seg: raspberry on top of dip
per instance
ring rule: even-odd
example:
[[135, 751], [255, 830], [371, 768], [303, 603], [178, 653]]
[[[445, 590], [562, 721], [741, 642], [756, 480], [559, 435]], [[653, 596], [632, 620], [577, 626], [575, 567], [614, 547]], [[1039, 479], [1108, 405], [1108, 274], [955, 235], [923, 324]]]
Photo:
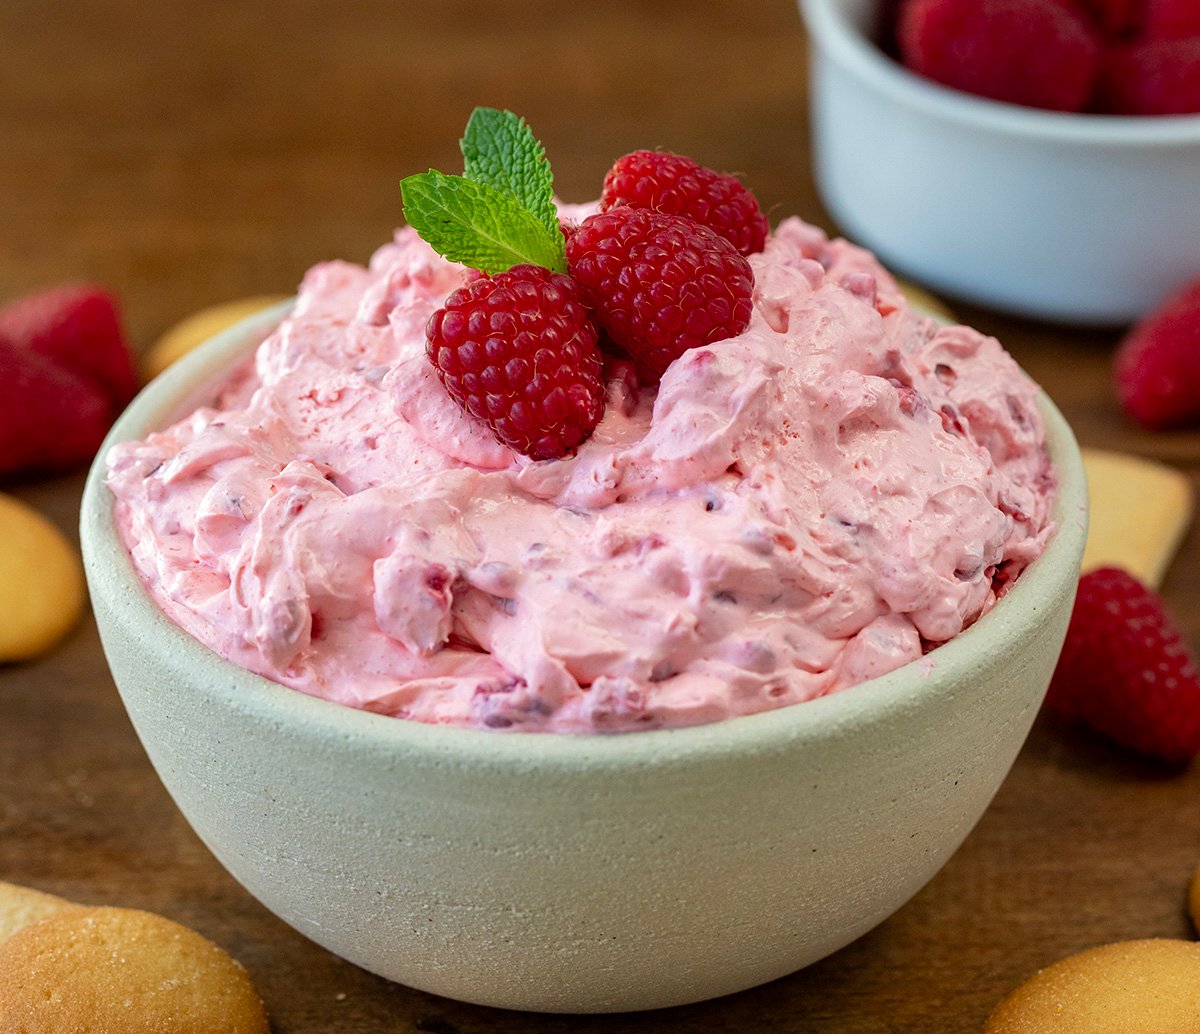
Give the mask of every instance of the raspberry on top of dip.
[[[626, 364], [608, 363], [605, 415], [574, 455], [538, 463], [512, 451], [448, 398], [425, 356], [425, 325], [447, 295], [471, 276], [405, 228], [364, 267], [341, 262], [319, 264], [305, 276], [293, 311], [207, 407], [142, 441], [119, 444], [107, 457], [120, 530], [148, 592], [175, 622], [224, 658], [302, 692], [388, 715], [443, 725], [556, 732], [602, 732], [685, 726], [791, 705], [853, 686], [920, 657], [979, 619], [1046, 544], [1054, 485], [1033, 385], [995, 340], [963, 326], [943, 326], [911, 310], [891, 277], [868, 253], [791, 217], [749, 259], [755, 282], [751, 323], [742, 334], [682, 354], [654, 386], [639, 385]], [[564, 217], [578, 220], [593, 209], [564, 206]]]

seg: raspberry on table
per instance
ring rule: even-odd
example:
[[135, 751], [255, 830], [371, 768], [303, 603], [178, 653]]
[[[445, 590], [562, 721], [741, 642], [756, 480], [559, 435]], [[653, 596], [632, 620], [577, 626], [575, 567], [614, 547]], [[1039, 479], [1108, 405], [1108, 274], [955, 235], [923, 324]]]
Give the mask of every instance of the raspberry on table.
[[1160, 597], [1126, 572], [1117, 568], [1100, 568], [1081, 578], [1063, 652], [1047, 694], [1047, 708], [1139, 753], [1174, 764], [1184, 763], [1200, 752], [1200, 684], [1196, 664]]
[[1180, 289], [1132, 328], [1117, 350], [1114, 366], [1116, 391], [1122, 407], [1133, 420], [1152, 431], [1200, 424], [1200, 279]]
[[1092, 97], [1099, 69], [1101, 46], [1095, 30], [1079, 12], [1054, 0], [907, 0], [901, 11], [897, 32], [901, 59], [912, 70], [946, 86], [998, 101], [1052, 110], [1082, 111]]
[[1106, 54], [1102, 71], [1100, 93], [1103, 109], [1114, 114], [1133, 115], [1164, 115], [1200, 113], [1200, 35], [1177, 39], [1147, 39], [1124, 46], [1111, 48]]
[[59, 366], [43, 355], [15, 344], [0, 333], [0, 476], [15, 473], [64, 470], [89, 461], [96, 453], [111, 423], [111, 404], [100, 387], [84, 377]]
[[581, 294], [613, 341], [627, 352], [650, 378], [660, 377], [674, 359], [691, 349], [740, 334], [749, 324], [752, 309], [753, 273], [748, 262], [726, 238], [691, 219], [631, 206], [619, 206], [587, 218], [567, 242], [568, 269], [581, 286]]
[[626, 205], [687, 217], [706, 226], [727, 239], [744, 255], [762, 251], [769, 231], [768, 222], [753, 194], [733, 176], [719, 173], [687, 157], [665, 152], [641, 150], [620, 157], [606, 174], [600, 201], [600, 212]]
[[101, 287], [90, 284], [63, 284], [17, 299], [0, 308], [0, 333], [16, 346], [38, 354], [57, 367], [68, 370], [96, 384], [109, 398], [114, 417], [137, 392], [138, 380], [132, 355], [122, 333], [117, 304], [112, 295]]
[[518, 265], [505, 272], [480, 277], [452, 293], [426, 325], [427, 354], [447, 392], [470, 414], [488, 424], [502, 444], [537, 460], [563, 457], [590, 435], [603, 414], [602, 360], [597, 347], [598, 330], [570, 277], [533, 265]]

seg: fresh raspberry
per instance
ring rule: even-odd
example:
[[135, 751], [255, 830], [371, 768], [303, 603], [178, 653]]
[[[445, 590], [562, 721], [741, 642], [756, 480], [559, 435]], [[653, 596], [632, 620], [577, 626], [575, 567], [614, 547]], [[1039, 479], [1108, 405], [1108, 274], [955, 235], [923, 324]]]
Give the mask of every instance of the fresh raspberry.
[[1115, 355], [1114, 374], [1118, 398], [1130, 417], [1146, 428], [1160, 430], [1200, 423], [1200, 280], [1196, 280], [1175, 293], [1133, 327], [1122, 342]]
[[728, 240], [744, 255], [763, 251], [769, 227], [754, 195], [733, 176], [721, 174], [686, 157], [665, 152], [642, 150], [625, 155], [617, 160], [606, 175], [600, 201], [600, 212], [626, 205], [687, 217], [708, 227]]
[[1148, 38], [1171, 39], [1200, 36], [1200, 4], [1195, 0], [1146, 0], [1145, 33]]
[[427, 324], [427, 354], [449, 395], [473, 416], [488, 424], [502, 443], [535, 459], [559, 458], [589, 437], [603, 413], [604, 399], [597, 329], [571, 278], [533, 265], [518, 265], [506, 272], [482, 276], [452, 293]]
[[566, 245], [569, 269], [581, 286], [583, 296], [615, 343], [625, 350], [651, 379], [661, 376], [671, 362], [685, 351], [740, 334], [750, 322], [753, 273], [748, 262], [727, 239], [691, 219], [626, 205], [587, 218]]
[[1110, 113], [1143, 116], [1200, 113], [1200, 36], [1179, 39], [1149, 39], [1126, 46], [1111, 48], [1105, 56], [1100, 92], [1102, 109]]
[[111, 405], [103, 392], [91, 382], [67, 370], [59, 368], [43, 356], [14, 344], [0, 335], [0, 475], [37, 471], [50, 471], [66, 469], [88, 461], [94, 456], [111, 422]]
[[900, 53], [907, 67], [944, 85], [995, 100], [1052, 110], [1081, 111], [1093, 93], [1099, 66], [1100, 45], [1094, 31], [1081, 15], [1054, 0], [908, 0], [901, 12], [898, 32]]
[[1142, 754], [1173, 763], [1183, 763], [1200, 751], [1200, 680], [1193, 657], [1157, 595], [1123, 570], [1103, 567], [1085, 575], [1080, 582], [1064, 648], [1047, 695], [1048, 708]]
[[96, 383], [109, 398], [114, 416], [133, 396], [139, 386], [133, 360], [122, 333], [117, 305], [112, 295], [98, 286], [87, 284], [66, 284], [23, 297], [0, 309], [0, 333], [17, 346], [37, 353], [61, 368], [71, 371]]

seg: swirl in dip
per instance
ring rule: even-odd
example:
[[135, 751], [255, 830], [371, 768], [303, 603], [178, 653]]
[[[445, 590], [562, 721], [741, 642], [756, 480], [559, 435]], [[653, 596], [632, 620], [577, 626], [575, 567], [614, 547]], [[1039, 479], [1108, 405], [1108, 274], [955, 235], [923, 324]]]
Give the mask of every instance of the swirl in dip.
[[750, 261], [756, 278], [754, 315], [744, 334], [682, 355], [655, 387], [637, 386], [624, 363], [610, 362], [607, 410], [593, 437], [572, 457], [537, 463], [510, 451], [448, 398], [424, 356], [427, 317], [470, 275], [404, 229], [364, 267], [338, 262], [319, 264], [306, 275], [293, 311], [206, 406], [163, 432], [113, 448], [107, 462], [121, 532], [147, 590], [173, 620], [219, 655], [285, 685], [350, 706], [429, 723], [558, 732], [595, 732], [685, 726], [786, 706], [845, 689], [913, 661], [976, 621], [1045, 546], [1054, 485], [1032, 384], [995, 340], [962, 326], [943, 326], [910, 310], [892, 278], [866, 252], [789, 218]]

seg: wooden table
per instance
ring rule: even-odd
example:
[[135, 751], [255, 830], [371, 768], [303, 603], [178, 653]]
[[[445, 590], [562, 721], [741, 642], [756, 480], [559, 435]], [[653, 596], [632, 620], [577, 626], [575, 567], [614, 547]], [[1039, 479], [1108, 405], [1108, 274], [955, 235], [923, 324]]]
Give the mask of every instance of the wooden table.
[[[179, 5], [128, 0], [5, 0], [0, 10], [0, 298], [79, 276], [105, 281], [123, 297], [132, 341], [143, 349], [174, 321], [201, 305], [252, 294], [291, 291], [308, 264], [328, 256], [364, 260], [400, 219], [398, 180], [428, 167], [458, 169], [457, 138], [475, 103], [511, 107], [527, 117], [548, 148], [565, 198], [594, 197], [611, 158], [638, 147], [662, 146], [740, 173], [774, 215], [795, 212], [829, 228], [811, 178], [806, 105], [805, 38], [791, 0], [622, 0], [573, 6], [514, 0], [505, 5], [287, 0]], [[890, 921], [833, 957], [779, 982], [718, 1001], [621, 1019], [529, 1016], [457, 1004], [376, 979], [302, 939], [251, 899], [216, 863], [176, 811], [142, 753], [109, 677], [93, 623], [87, 619], [59, 650], [34, 663], [0, 669], [0, 877], [84, 901], [150, 908], [190, 924], [245, 962], [266, 998], [278, 1034], [325, 1031], [556, 1034], [569, 1031], [945, 1032], [976, 1031], [996, 999], [1037, 968], [1087, 945], [1134, 937], [1191, 935], [1184, 909], [1186, 883], [1200, 858], [1200, 770], [1168, 774], [1040, 721], [991, 809], [944, 871]], [[1200, 473], [1200, 436], [1137, 433], [1122, 419], [1108, 385], [1113, 334], [1053, 329], [963, 306], [962, 316], [1001, 339], [1057, 401], [1085, 444], [1127, 449]], [[1191, 534], [1165, 586], [1166, 596], [1194, 646], [1200, 646], [1200, 541]], [[4, 485], [74, 532], [82, 475]]]

